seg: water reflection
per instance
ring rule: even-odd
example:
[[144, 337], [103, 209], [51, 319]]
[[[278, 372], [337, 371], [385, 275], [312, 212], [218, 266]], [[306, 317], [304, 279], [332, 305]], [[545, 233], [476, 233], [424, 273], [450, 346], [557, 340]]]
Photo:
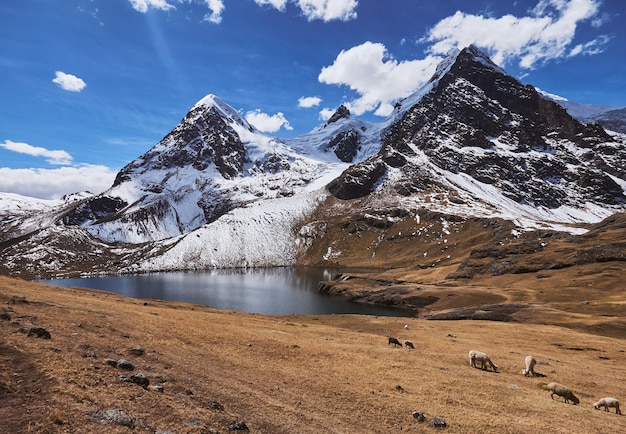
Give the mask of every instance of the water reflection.
[[309, 268], [287, 268], [247, 269], [223, 269], [193, 272], [179, 272], [66, 279], [46, 280], [40, 282], [60, 286], [78, 286], [107, 291], [134, 298], [189, 302], [222, 309], [273, 315], [308, 314], [363, 314], [387, 316], [410, 316], [411, 313], [400, 309], [351, 302], [341, 297], [327, 295], [318, 293], [319, 282], [332, 279], [340, 270]]

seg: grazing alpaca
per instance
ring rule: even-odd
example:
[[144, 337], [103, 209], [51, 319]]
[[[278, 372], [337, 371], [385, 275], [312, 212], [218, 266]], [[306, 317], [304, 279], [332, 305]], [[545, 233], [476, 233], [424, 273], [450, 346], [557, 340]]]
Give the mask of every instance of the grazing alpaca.
[[573, 392], [563, 385], [555, 382], [552, 382], [547, 385], [547, 387], [550, 392], [551, 399], [554, 399], [552, 395], [556, 395], [564, 398], [565, 403], [571, 400], [574, 405], [579, 405], [580, 401], [573, 393]]
[[475, 368], [479, 368], [478, 364], [480, 364], [480, 369], [486, 370], [488, 366], [495, 372], [497, 372], [497, 366], [491, 361], [489, 357], [486, 353], [474, 350], [469, 350], [469, 362], [471, 366]]
[[528, 376], [528, 375], [535, 376], [534, 367], [536, 363], [536, 359], [532, 356], [530, 355], [525, 357], [525, 364], [526, 368], [522, 371], [523, 375]]
[[621, 415], [620, 406], [619, 407], [619, 402], [616, 398], [606, 397], [608, 398], [603, 398], [601, 399], [593, 405], [595, 409], [599, 409], [600, 407], [604, 407], [606, 412], [609, 412], [609, 407], [615, 408], [615, 410], [616, 414]]
[[410, 349], [414, 349], [415, 348], [412, 342], [408, 340], [405, 340], [404, 343], [405, 347]]
[[402, 345], [397, 338], [392, 337], [388, 337], [388, 345], [392, 345], [402, 347]]

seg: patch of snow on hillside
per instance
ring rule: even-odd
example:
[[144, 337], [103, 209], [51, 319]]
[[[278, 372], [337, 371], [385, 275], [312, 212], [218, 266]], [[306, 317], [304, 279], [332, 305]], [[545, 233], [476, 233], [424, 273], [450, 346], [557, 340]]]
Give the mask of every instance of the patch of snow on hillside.
[[162, 246], [174, 245], [159, 257], [151, 258], [128, 269], [129, 272], [175, 270], [182, 269], [197, 269], [241, 267], [285, 266], [294, 264], [296, 258], [297, 248], [294, 227], [308, 216], [325, 196], [325, 192], [321, 190], [302, 194], [296, 197], [261, 200], [248, 204], [248, 206], [235, 209], [224, 215], [214, 222], [175, 239], [163, 241]]

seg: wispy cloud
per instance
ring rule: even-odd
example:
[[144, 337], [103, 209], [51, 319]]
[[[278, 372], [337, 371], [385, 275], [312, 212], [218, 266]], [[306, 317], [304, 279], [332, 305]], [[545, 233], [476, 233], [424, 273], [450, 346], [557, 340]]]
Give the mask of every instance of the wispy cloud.
[[78, 167], [63, 167], [55, 169], [44, 169], [34, 168], [22, 169], [0, 168], [0, 191], [43, 199], [58, 199], [64, 195], [77, 192], [88, 191], [97, 194], [105, 190], [111, 186], [117, 174], [108, 167], [97, 165], [83, 165]]
[[134, 9], [140, 12], [145, 13], [151, 8], [161, 10], [168, 10], [176, 8], [165, 0], [129, 0], [129, 1]]
[[204, 0], [211, 13], [205, 15], [204, 20], [216, 24], [220, 24], [222, 20], [222, 14], [224, 9], [224, 5], [223, 0]]
[[[286, 11], [286, 5], [290, 2], [300, 9], [303, 15], [308, 21], [320, 20], [327, 22], [338, 20], [345, 21], [356, 19], [357, 15], [356, 11], [358, 4], [358, 0], [254, 0], [257, 5], [262, 6], [270, 6], [280, 11]], [[190, 2], [203, 3], [209, 8], [210, 12], [204, 16], [204, 21], [210, 22], [216, 24], [220, 24], [222, 20], [222, 15], [225, 8], [224, 0], [177, 0], [180, 2], [192, 3]], [[154, 9], [166, 11], [177, 8], [165, 0], [128, 0], [134, 9], [145, 14], [150, 9]]]
[[311, 96], [313, 97], [302, 97], [298, 99], [298, 107], [305, 108], [309, 108], [317, 106], [321, 103], [322, 99], [316, 96]]
[[83, 90], [86, 86], [86, 82], [77, 76], [60, 71], [55, 71], [55, 78], [51, 81], [57, 84], [63, 89], [67, 91], [75, 92], [79, 92]]
[[51, 150], [41, 147], [37, 147], [27, 144], [28, 143], [14, 142], [9, 140], [5, 140], [4, 144], [0, 143], [0, 147], [10, 151], [37, 157], [42, 157], [46, 158], [48, 163], [54, 165], [71, 165], [73, 158], [69, 153], [63, 150]]
[[305, 17], [310, 21], [316, 20], [318, 19], [326, 22], [336, 20], [348, 21], [356, 18], [357, 14], [356, 9], [358, 5], [358, 1], [354, 0], [297, 0], [296, 2], [298, 6], [302, 11]]
[[284, 11], [286, 7], [287, 1], [288, 0], [254, 0], [256, 4], [260, 5], [261, 6], [265, 5], [269, 5], [277, 9], [277, 10]]
[[259, 130], [263, 132], [275, 132], [283, 128], [287, 130], [291, 130], [293, 129], [288, 121], [282, 112], [271, 115], [261, 112], [261, 110], [257, 109], [252, 111], [246, 112], [245, 119]]

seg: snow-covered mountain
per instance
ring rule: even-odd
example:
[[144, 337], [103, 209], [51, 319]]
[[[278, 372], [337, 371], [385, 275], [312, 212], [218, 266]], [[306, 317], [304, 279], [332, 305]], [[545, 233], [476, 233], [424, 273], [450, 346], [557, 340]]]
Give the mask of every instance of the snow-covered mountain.
[[[342, 253], [335, 246], [334, 224], [340, 232], [354, 221], [366, 222], [354, 234], [364, 230], [381, 231], [376, 245], [395, 242], [384, 234], [402, 221], [414, 234], [421, 230], [423, 210], [457, 218], [499, 218], [515, 222], [517, 232], [539, 228], [584, 232], [586, 225], [626, 210], [626, 137], [608, 133], [599, 125], [579, 123], [561, 106], [532, 87], [518, 82], [473, 46], [448, 55], [427, 85], [397, 104], [391, 116], [378, 124], [352, 118], [343, 105], [326, 123], [295, 139], [277, 139], [259, 132], [235, 110], [212, 94], [194, 105], [181, 122], [154, 147], [122, 169], [110, 189], [98, 195], [87, 195], [56, 203], [4, 206], [8, 199], [0, 200], [0, 255], [4, 272], [27, 275], [74, 274], [82, 272], [132, 272], [219, 267], [291, 265], [296, 262], [321, 264], [331, 257], [333, 264], [342, 264]], [[335, 223], [338, 216], [345, 216], [344, 222]]]

